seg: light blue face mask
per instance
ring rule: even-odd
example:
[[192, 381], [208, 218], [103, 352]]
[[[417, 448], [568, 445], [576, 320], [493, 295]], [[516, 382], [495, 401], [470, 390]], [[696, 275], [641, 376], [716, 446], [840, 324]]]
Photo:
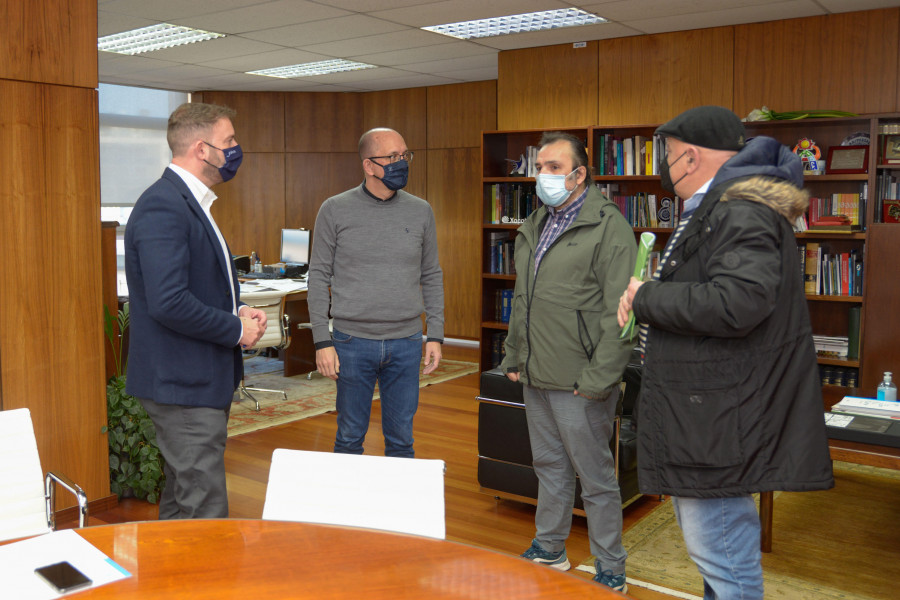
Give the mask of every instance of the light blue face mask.
[[577, 168], [567, 175], [539, 174], [536, 179], [536, 189], [539, 199], [546, 205], [550, 207], [556, 207], [564, 203], [574, 189], [570, 190], [566, 189], [565, 181], [570, 176], [577, 171]]

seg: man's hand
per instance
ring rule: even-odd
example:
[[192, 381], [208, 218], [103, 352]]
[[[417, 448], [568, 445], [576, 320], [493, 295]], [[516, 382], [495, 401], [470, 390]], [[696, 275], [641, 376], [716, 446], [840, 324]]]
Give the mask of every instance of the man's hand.
[[507, 372], [506, 375], [508, 379], [514, 382], [518, 382], [519, 380], [519, 372]]
[[250, 317], [242, 316], [240, 318], [242, 325], [242, 336], [240, 340], [241, 348], [246, 349], [255, 345], [265, 332], [265, 325], [260, 325], [259, 321]]
[[318, 372], [324, 376], [337, 381], [339, 374], [339, 369], [340, 365], [338, 356], [334, 347], [330, 346], [316, 351], [316, 363]]
[[260, 326], [265, 330], [267, 326], [267, 314], [263, 310], [246, 305], [242, 305], [237, 314], [241, 317], [246, 317], [258, 321]]
[[436, 370], [442, 357], [441, 344], [433, 341], [425, 343], [425, 360], [423, 372], [423, 375], [428, 375]]
[[617, 312], [617, 319], [619, 327], [624, 327], [629, 319], [629, 314], [632, 310], [632, 306], [635, 295], [638, 289], [644, 282], [636, 278], [632, 277], [628, 286], [621, 296]]

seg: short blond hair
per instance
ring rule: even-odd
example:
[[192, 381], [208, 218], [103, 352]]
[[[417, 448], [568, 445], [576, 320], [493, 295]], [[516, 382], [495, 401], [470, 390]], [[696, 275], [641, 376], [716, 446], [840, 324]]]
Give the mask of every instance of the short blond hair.
[[219, 105], [202, 103], [184, 103], [174, 110], [168, 119], [167, 134], [167, 141], [173, 156], [181, 156], [193, 142], [200, 138], [208, 136], [216, 123], [223, 118], [233, 120], [236, 115], [236, 111], [229, 107]]

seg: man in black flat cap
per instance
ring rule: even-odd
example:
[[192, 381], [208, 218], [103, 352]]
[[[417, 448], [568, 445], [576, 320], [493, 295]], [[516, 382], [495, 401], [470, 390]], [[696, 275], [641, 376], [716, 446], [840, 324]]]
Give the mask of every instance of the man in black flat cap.
[[735, 114], [723, 107], [703, 106], [686, 111], [657, 129], [665, 138], [665, 152], [660, 161], [661, 185], [685, 199], [682, 220], [669, 240], [652, 280], [645, 283], [633, 278], [619, 302], [618, 322], [624, 326], [631, 310], [642, 325], [643, 377], [637, 411], [639, 488], [643, 494], [669, 494], [689, 552], [704, 578], [705, 598], [763, 599], [759, 522], [752, 493], [777, 490], [799, 491], [828, 489], [833, 486], [816, 357], [792, 224], [808, 205], [799, 158], [774, 139], [763, 137], [745, 141], [744, 127]]

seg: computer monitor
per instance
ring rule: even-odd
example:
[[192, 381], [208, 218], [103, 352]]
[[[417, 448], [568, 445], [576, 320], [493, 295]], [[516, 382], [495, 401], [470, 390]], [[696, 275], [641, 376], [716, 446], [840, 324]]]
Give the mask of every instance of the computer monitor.
[[303, 229], [282, 229], [281, 248], [281, 262], [288, 264], [308, 265], [309, 261], [310, 235], [310, 231]]

